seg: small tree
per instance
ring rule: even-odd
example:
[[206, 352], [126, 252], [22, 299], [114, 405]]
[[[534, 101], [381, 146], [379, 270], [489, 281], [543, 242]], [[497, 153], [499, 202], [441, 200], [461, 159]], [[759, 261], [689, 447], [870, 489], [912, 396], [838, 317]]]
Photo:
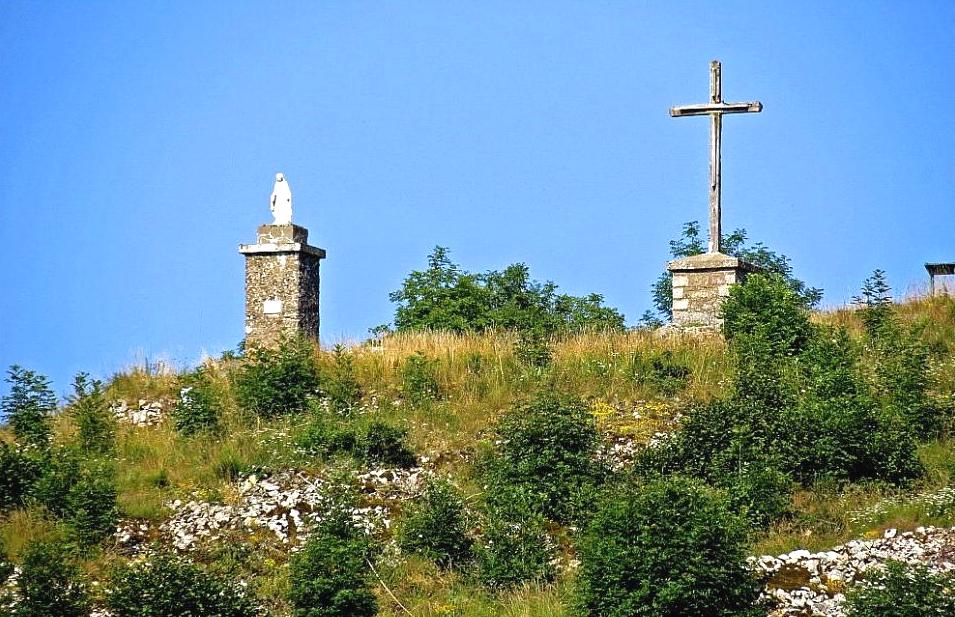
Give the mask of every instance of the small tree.
[[421, 497], [406, 512], [398, 530], [398, 545], [403, 551], [420, 554], [434, 561], [442, 568], [449, 568], [462, 565], [471, 559], [471, 542], [467, 536], [467, 527], [464, 503], [457, 490], [448, 481], [436, 480], [429, 483]]
[[369, 556], [369, 542], [352, 524], [347, 512], [336, 509], [317, 527], [301, 551], [293, 555], [290, 564], [290, 599], [295, 617], [372, 617], [377, 611], [377, 602], [368, 580], [366, 561]]
[[27, 547], [21, 566], [21, 572], [17, 581], [20, 599], [14, 610], [15, 617], [88, 617], [91, 606], [87, 585], [78, 566], [64, 544], [54, 539], [32, 541]]
[[748, 277], [744, 284], [731, 287], [729, 296], [722, 304], [723, 332], [729, 342], [741, 335], [761, 338], [770, 344], [769, 352], [775, 356], [791, 355], [801, 350], [807, 343], [813, 332], [808, 312], [803, 301], [780, 275], [769, 275], [753, 274]]
[[495, 493], [486, 505], [481, 541], [475, 546], [478, 579], [486, 586], [492, 589], [505, 589], [531, 582], [547, 582], [553, 579], [556, 573], [554, 563], [556, 548], [547, 533], [546, 519], [540, 512], [535, 496], [522, 487], [503, 486], [494, 489]]
[[179, 617], [189, 615], [208, 617], [255, 617], [261, 613], [242, 588], [229, 580], [209, 573], [190, 561], [172, 554], [158, 553], [148, 557], [143, 561], [121, 566], [111, 573], [107, 602], [113, 617]]
[[272, 417], [306, 410], [308, 399], [317, 393], [320, 385], [318, 372], [313, 353], [312, 343], [304, 336], [282, 340], [276, 349], [264, 348], [249, 349], [244, 363], [237, 373], [235, 384], [236, 395], [241, 408], [263, 417]]
[[343, 345], [339, 344], [333, 348], [334, 363], [328, 374], [323, 376], [322, 385], [323, 392], [331, 407], [332, 411], [342, 415], [347, 415], [360, 403], [362, 395], [362, 388], [357, 378], [352, 354]]
[[675, 477], [636, 488], [623, 488], [610, 494], [600, 505], [579, 544], [580, 566], [578, 601], [583, 612], [591, 617], [656, 617], [662, 615], [694, 615], [702, 617], [731, 617], [765, 615], [765, 609], [755, 608], [761, 588], [746, 565], [746, 528], [740, 518], [730, 513], [723, 497], [698, 481]]
[[13, 431], [17, 441], [24, 445], [45, 448], [49, 446], [52, 431], [50, 426], [52, 414], [56, 411], [57, 403], [48, 378], [14, 364], [8, 370], [7, 382], [10, 386], [10, 392], [0, 400], [0, 409]]
[[104, 393], [102, 381], [96, 380], [91, 380], [88, 374], [82, 372], [76, 375], [73, 384], [74, 394], [69, 400], [71, 413], [77, 425], [79, 443], [85, 452], [93, 454], [104, 454], [113, 450], [115, 443], [116, 420], [110, 409]]

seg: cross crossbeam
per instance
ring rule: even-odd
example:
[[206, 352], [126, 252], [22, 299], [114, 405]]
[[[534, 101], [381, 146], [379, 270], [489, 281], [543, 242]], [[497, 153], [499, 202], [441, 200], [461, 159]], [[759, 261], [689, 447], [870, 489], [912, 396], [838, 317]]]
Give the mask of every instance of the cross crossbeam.
[[762, 104], [758, 102], [726, 103], [722, 101], [721, 74], [721, 63], [715, 59], [710, 66], [710, 101], [706, 103], [672, 107], [670, 111], [670, 117], [676, 117], [710, 115], [711, 121], [710, 184], [710, 208], [709, 253], [719, 253], [721, 248], [721, 148], [722, 116], [726, 114], [749, 113], [758, 113], [762, 111]]

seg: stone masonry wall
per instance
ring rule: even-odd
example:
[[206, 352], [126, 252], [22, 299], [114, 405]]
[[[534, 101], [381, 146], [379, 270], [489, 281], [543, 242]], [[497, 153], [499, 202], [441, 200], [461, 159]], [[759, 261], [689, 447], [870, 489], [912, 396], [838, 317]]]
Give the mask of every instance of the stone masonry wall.
[[324, 257], [324, 251], [306, 244], [308, 233], [306, 229], [292, 225], [283, 226], [266, 225], [259, 227], [256, 244], [240, 246], [240, 251], [246, 256], [246, 272], [245, 277], [246, 299], [245, 324], [246, 344], [254, 346], [271, 346], [277, 343], [283, 335], [292, 335], [298, 332], [318, 339], [320, 326], [319, 307], [320, 260]]
[[741, 282], [745, 275], [744, 271], [735, 268], [731, 269], [696, 270], [692, 271], [673, 271], [673, 314], [672, 321], [676, 326], [719, 328], [722, 324], [719, 313], [723, 299], [728, 296], [731, 285]]

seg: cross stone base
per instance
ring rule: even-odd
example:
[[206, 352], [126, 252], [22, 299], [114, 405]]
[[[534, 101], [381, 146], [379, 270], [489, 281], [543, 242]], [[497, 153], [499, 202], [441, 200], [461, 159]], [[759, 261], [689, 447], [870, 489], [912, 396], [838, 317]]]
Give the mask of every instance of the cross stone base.
[[747, 274], [760, 271], [758, 267], [731, 256], [720, 253], [705, 253], [668, 262], [668, 269], [672, 275], [672, 324], [675, 328], [693, 330], [719, 330], [722, 325], [720, 311], [723, 300], [729, 295], [730, 286], [744, 281]]
[[317, 339], [319, 335], [319, 264], [326, 254], [323, 249], [308, 245], [308, 229], [295, 225], [263, 225], [258, 228], [256, 244], [240, 245], [239, 250], [246, 258], [246, 288], [245, 343], [251, 346], [273, 346], [284, 336], [293, 335], [298, 332]]

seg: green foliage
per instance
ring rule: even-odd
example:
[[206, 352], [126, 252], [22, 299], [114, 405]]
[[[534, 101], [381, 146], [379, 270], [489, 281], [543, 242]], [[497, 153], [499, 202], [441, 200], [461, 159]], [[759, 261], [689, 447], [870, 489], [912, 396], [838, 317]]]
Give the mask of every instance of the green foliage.
[[406, 510], [398, 530], [397, 537], [398, 546], [405, 552], [419, 554], [435, 562], [442, 568], [450, 568], [463, 565], [470, 561], [472, 555], [471, 542], [467, 535], [467, 523], [464, 502], [456, 488], [447, 480], [434, 480], [429, 483], [421, 497]]
[[514, 353], [519, 362], [524, 366], [537, 369], [542, 369], [550, 365], [553, 358], [548, 336], [539, 330], [530, 330], [528, 331], [520, 331], [514, 345]]
[[846, 609], [846, 617], [919, 617], [955, 615], [955, 575], [931, 572], [926, 565], [908, 565], [897, 562], [889, 562], [884, 570], [877, 571], [873, 577], [847, 594]]
[[80, 447], [89, 454], [107, 454], [115, 448], [116, 420], [109, 407], [101, 380], [91, 380], [88, 374], [80, 372], [74, 379], [73, 386], [74, 394], [69, 400], [71, 414], [76, 422]]
[[306, 451], [324, 457], [330, 457], [343, 454], [352, 456], [368, 465], [380, 465], [407, 468], [413, 467], [417, 462], [414, 453], [407, 443], [407, 431], [376, 420], [354, 426], [337, 421], [333, 418], [318, 417], [296, 436], [296, 444]]
[[353, 527], [347, 512], [336, 510], [320, 523], [301, 551], [293, 555], [290, 562], [290, 589], [289, 598], [292, 604], [294, 617], [371, 617], [377, 613], [377, 601], [369, 583], [366, 564], [370, 550], [369, 543], [362, 533]]
[[362, 395], [362, 389], [356, 375], [353, 356], [342, 345], [338, 344], [333, 348], [334, 363], [327, 375], [323, 375], [322, 384], [322, 391], [329, 403], [331, 410], [342, 415], [347, 415], [360, 403]]
[[200, 367], [179, 377], [180, 399], [173, 412], [173, 419], [176, 430], [182, 435], [190, 436], [205, 432], [214, 434], [219, 428], [219, 411], [222, 405], [222, 398], [216, 385], [211, 378], [206, 368]]
[[653, 387], [665, 396], [672, 396], [685, 388], [692, 373], [690, 367], [676, 357], [670, 349], [659, 352], [643, 353], [635, 351], [631, 352], [628, 369], [630, 378], [635, 382]]
[[87, 584], [81, 573], [80, 569], [66, 546], [56, 539], [34, 540], [28, 545], [22, 560], [20, 575], [17, 582], [20, 599], [13, 613], [16, 617], [88, 617], [91, 605]]
[[505, 589], [531, 582], [548, 582], [557, 575], [553, 563], [556, 554], [556, 548], [547, 534], [546, 519], [536, 506], [537, 496], [520, 487], [500, 487], [495, 489], [494, 498], [488, 504], [484, 519], [482, 540], [475, 548], [478, 581], [492, 589]]
[[437, 360], [430, 358], [422, 352], [418, 351], [407, 358], [403, 364], [400, 371], [402, 393], [415, 405], [422, 405], [441, 398], [442, 394], [437, 377]]
[[[743, 229], [738, 229], [728, 235], [724, 235], [721, 242], [722, 252], [734, 256], [759, 267], [768, 274], [776, 274], [782, 277], [804, 307], [810, 308], [818, 304], [822, 297], [822, 289], [809, 287], [802, 281], [793, 276], [793, 269], [788, 257], [771, 250], [761, 243], [747, 245], [747, 232]], [[669, 271], [665, 271], [651, 287], [651, 295], [656, 315], [649, 311], [641, 319], [641, 323], [650, 326], [672, 319], [672, 277]], [[671, 255], [674, 259], [703, 254], [707, 249], [698, 221], [693, 221], [684, 224], [681, 237], [669, 242]]]
[[358, 432], [355, 453], [358, 458], [369, 464], [391, 466], [406, 468], [413, 467], [417, 462], [414, 453], [407, 444], [407, 430], [392, 426], [380, 421], [371, 421]]
[[577, 499], [602, 480], [602, 471], [594, 461], [598, 438], [594, 418], [583, 401], [542, 392], [529, 403], [516, 406], [505, 412], [495, 430], [498, 443], [497, 449], [485, 463], [487, 476], [494, 493], [500, 492], [502, 487], [515, 487], [530, 497], [543, 514], [557, 521], [565, 522], [575, 519], [577, 514]]
[[111, 461], [99, 459], [84, 459], [73, 449], [61, 448], [51, 453], [42, 468], [42, 474], [33, 487], [32, 494], [35, 500], [44, 506], [53, 514], [67, 523], [77, 540], [83, 545], [93, 545], [108, 537], [115, 529], [118, 518], [116, 505], [117, 493], [114, 465]]
[[171, 554], [159, 553], [148, 556], [145, 560], [121, 566], [111, 573], [107, 595], [107, 605], [115, 617], [180, 617], [186, 615], [209, 617], [253, 617], [261, 613], [241, 587], [222, 577], [210, 574], [186, 559]]
[[56, 410], [57, 401], [47, 378], [32, 371], [13, 364], [8, 370], [6, 381], [10, 386], [10, 392], [0, 400], [0, 411], [13, 431], [18, 442], [25, 446], [48, 447], [51, 435], [51, 417]]
[[767, 341], [770, 347], [769, 352], [776, 356], [796, 353], [802, 349], [812, 334], [812, 326], [809, 319], [809, 313], [802, 299], [781, 275], [751, 274], [742, 285], [734, 285], [722, 306], [723, 330], [726, 339], [731, 342], [736, 338], [743, 335]]
[[876, 269], [871, 276], [864, 281], [860, 294], [853, 297], [853, 301], [861, 308], [861, 317], [866, 330], [870, 335], [877, 336], [882, 329], [888, 327], [893, 327], [894, 323], [892, 312], [892, 303], [891, 288], [884, 270]]
[[305, 336], [282, 340], [277, 348], [253, 348], [248, 350], [245, 361], [237, 373], [234, 386], [237, 399], [243, 409], [263, 417], [273, 417], [302, 411], [306, 409], [308, 400], [318, 392], [320, 384], [311, 342]]
[[12, 444], [0, 440], [0, 512], [23, 505], [37, 479], [41, 475], [45, 459], [31, 449], [22, 449]]
[[548, 333], [595, 329], [623, 330], [625, 318], [615, 309], [604, 306], [602, 296], [595, 294], [579, 297], [557, 293], [557, 286], [550, 282], [542, 283], [532, 280], [526, 264], [514, 264], [502, 270], [478, 274], [466, 272], [450, 260], [448, 248], [436, 247], [428, 258], [428, 268], [423, 271], [414, 271], [405, 280], [401, 289], [390, 294], [390, 299], [397, 304], [394, 327], [398, 330], [448, 330], [457, 332], [478, 331], [493, 328], [522, 331], [537, 330]]
[[723, 497], [698, 481], [676, 477], [633, 488], [622, 488], [606, 495], [578, 545], [580, 561], [578, 600], [582, 612], [591, 617], [656, 617], [662, 615], [695, 615], [703, 617], [729, 617], [765, 615], [765, 610], [756, 606], [760, 588], [746, 564], [746, 528], [740, 518], [731, 513]]

